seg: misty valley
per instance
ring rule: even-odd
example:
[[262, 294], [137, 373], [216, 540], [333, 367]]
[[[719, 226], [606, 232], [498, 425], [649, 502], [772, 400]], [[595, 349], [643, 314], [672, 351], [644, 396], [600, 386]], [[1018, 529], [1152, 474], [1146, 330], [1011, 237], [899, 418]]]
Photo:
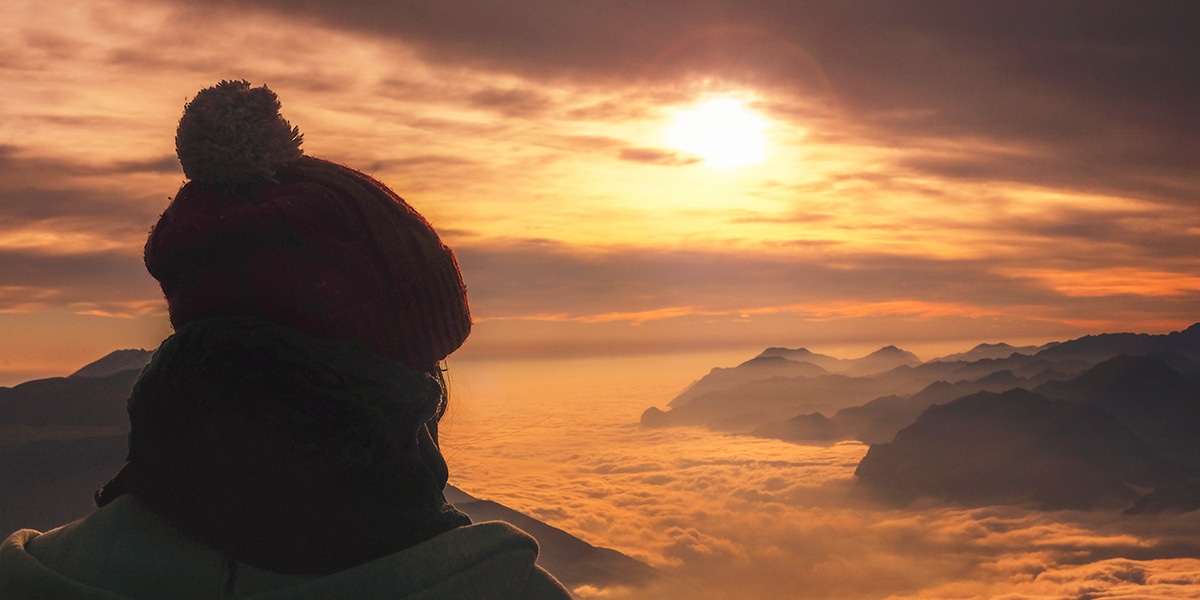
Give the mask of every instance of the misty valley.
[[802, 443], [857, 440], [871, 446], [855, 472], [859, 483], [877, 497], [903, 505], [926, 496], [972, 506], [1029, 502], [1046, 509], [1122, 508], [1127, 512], [1200, 509], [1200, 377], [1200, 324], [1168, 335], [1104, 334], [1036, 347], [982, 344], [968, 352], [925, 362], [891, 345], [858, 360], [839, 359], [801, 349], [771, 348], [732, 369], [714, 369], [673, 400], [666, 411], [651, 407], [642, 414], [642, 426], [700, 425], [714, 429]]

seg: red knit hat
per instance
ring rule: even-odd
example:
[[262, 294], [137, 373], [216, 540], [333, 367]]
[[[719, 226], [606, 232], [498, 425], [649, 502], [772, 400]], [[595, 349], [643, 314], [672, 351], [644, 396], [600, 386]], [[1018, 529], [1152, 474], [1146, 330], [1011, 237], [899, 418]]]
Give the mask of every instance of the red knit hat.
[[153, 228], [145, 247], [145, 264], [166, 295], [172, 325], [177, 329], [190, 322], [210, 317], [239, 315], [260, 317], [323, 339], [355, 339], [374, 352], [420, 370], [428, 370], [460, 346], [467, 337], [471, 323], [464, 284], [452, 251], [444, 245], [428, 222], [386, 186], [359, 171], [302, 154], [300, 132], [280, 116], [277, 96], [266, 87], [252, 88], [246, 81], [224, 81], [202, 91], [186, 106], [176, 134], [176, 150], [188, 182], [184, 185]]

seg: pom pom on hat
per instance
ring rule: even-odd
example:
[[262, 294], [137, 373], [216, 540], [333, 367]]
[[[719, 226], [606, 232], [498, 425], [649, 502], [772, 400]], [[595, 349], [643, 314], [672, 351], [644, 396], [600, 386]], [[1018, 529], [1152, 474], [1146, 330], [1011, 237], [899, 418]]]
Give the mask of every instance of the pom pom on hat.
[[271, 181], [279, 169], [302, 156], [300, 132], [279, 114], [281, 105], [275, 93], [266, 87], [252, 88], [248, 82], [243, 81], [222, 81], [214, 87], [203, 89], [186, 105], [176, 133], [176, 151], [185, 174], [191, 180], [225, 190], [231, 190], [259, 178]]
[[151, 231], [145, 247], [145, 265], [166, 296], [171, 322], [176, 329], [200, 319], [227, 316], [259, 317], [321, 339], [355, 340], [377, 354], [426, 372], [461, 345], [472, 328], [465, 289], [454, 255], [420, 214], [381, 182], [353, 169], [301, 154], [299, 131], [279, 115], [280, 103], [273, 91], [241, 81], [224, 81], [201, 91], [186, 106], [175, 138], [180, 161], [188, 178]]

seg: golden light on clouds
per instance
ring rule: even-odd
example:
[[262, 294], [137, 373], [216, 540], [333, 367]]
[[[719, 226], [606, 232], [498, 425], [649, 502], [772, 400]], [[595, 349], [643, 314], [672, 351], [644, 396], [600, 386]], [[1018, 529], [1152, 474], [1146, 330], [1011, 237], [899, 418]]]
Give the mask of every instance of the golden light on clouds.
[[672, 148], [702, 157], [709, 164], [720, 167], [736, 167], [762, 163], [767, 149], [767, 141], [764, 132], [768, 126], [767, 121], [747, 109], [742, 101], [728, 97], [718, 97], [709, 99], [695, 107], [678, 111], [665, 135], [666, 143]]
[[71, 254], [95, 252], [118, 249], [128, 249], [127, 240], [114, 240], [111, 236], [89, 232], [44, 228], [0, 231], [0, 249], [23, 250], [32, 250], [55, 254]]
[[1035, 280], [1052, 289], [1068, 296], [1089, 297], [1120, 295], [1153, 296], [1181, 296], [1191, 292], [1200, 291], [1200, 275], [1122, 267], [1081, 272], [1051, 269], [1012, 269], [1005, 272], [1011, 276]]
[[[605, 598], [686, 597], [786, 599], [812, 597], [854, 600], [1018, 597], [1041, 600], [1081, 597], [1200, 598], [1200, 559], [1167, 557], [1174, 545], [1192, 549], [1200, 528], [1200, 511], [1141, 519], [1098, 511], [1039, 511], [1020, 506], [964, 507], [927, 500], [901, 510], [874, 504], [855, 492], [853, 472], [867, 446], [854, 442], [808, 446], [690, 427], [647, 429], [637, 426], [637, 415], [649, 405], [663, 405], [703, 369], [724, 363], [711, 358], [697, 371], [676, 356], [559, 361], [551, 372], [535, 361], [455, 361], [449, 371], [454, 396], [441, 434], [455, 485], [513, 506], [590, 541], [611, 546], [678, 576], [667, 590], [605, 590]], [[595, 378], [594, 369], [621, 377]], [[707, 595], [698, 594], [686, 583], [703, 588]]]
[[[304, 131], [306, 153], [352, 166], [388, 184], [426, 216], [460, 255], [480, 322], [525, 318], [553, 324], [561, 347], [577, 349], [586, 332], [636, 324], [646, 344], [660, 344], [661, 324], [733, 318], [763, 346], [772, 331], [800, 337], [832, 326], [899, 332], [920, 319], [957, 318], [956, 340], [976, 339], [1000, 320], [1025, 333], [1055, 323], [1050, 339], [1115, 321], [1178, 328], [1192, 323], [1197, 286], [1181, 274], [1198, 273], [1200, 217], [1191, 207], [1188, 175], [1167, 163], [1156, 169], [1134, 169], [1172, 153], [1152, 150], [1160, 140], [1128, 123], [1111, 122], [1123, 139], [1090, 139], [1096, 128], [1070, 129], [1078, 105], [1047, 90], [1035, 95], [994, 71], [993, 54], [961, 54], [963, 69], [922, 71], [943, 57], [879, 35], [886, 70], [862, 63], [877, 47], [849, 44], [866, 54], [839, 55], [837, 38], [783, 31], [787, 26], [842, 17], [786, 18], [734, 26], [699, 14], [676, 23], [652, 5], [588, 14], [595, 31], [540, 30], [541, 16], [511, 8], [544, 36], [504, 30], [515, 23], [452, 7], [409, 14], [403, 4], [381, 3], [351, 14], [315, 1], [289, 14], [252, 0], [212, 7], [191, 2], [15, 0], [0, 23], [0, 71], [7, 85], [0, 103], [0, 251], [10, 257], [3, 281], [14, 289], [0, 310], [46, 304], [36, 289], [54, 289], [58, 310], [102, 303], [91, 315], [138, 316], [121, 308], [158, 299], [137, 258], [145, 232], [183, 180], [171, 152], [175, 122], [190, 95], [220, 79], [245, 78], [279, 92], [285, 116]], [[1134, 307], [1080, 302], [1139, 286], [1148, 301]], [[646, 30], [615, 25], [621, 11], [641, 12]], [[560, 46], [531, 54], [506, 44], [517, 39]], [[590, 9], [556, 4], [564, 27]], [[877, 319], [888, 327], [852, 325], [854, 319]], [[540, 262], [548, 255], [565, 261], [548, 271]], [[513, 343], [506, 337], [480, 345], [501, 349]], [[1164, 274], [1139, 283], [1135, 272]], [[104, 289], [101, 280], [131, 282]], [[665, 257], [701, 253], [692, 261]]]

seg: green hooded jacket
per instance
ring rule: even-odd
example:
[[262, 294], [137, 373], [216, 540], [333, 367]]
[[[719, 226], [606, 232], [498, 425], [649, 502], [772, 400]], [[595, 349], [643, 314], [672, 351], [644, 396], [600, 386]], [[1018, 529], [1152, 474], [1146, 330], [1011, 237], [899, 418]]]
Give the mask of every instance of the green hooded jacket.
[[139, 502], [135, 495], [124, 495], [83, 519], [45, 533], [25, 529], [10, 535], [0, 547], [0, 599], [108, 600], [143, 599], [205, 600], [231, 598], [260, 600], [333, 598], [431, 600], [439, 599], [570, 600], [570, 594], [551, 576], [535, 564], [538, 548], [533, 538], [504, 522], [486, 522], [459, 527], [417, 545], [342, 571], [322, 576], [287, 575], [267, 571], [228, 559], [216, 550], [193, 541]]

